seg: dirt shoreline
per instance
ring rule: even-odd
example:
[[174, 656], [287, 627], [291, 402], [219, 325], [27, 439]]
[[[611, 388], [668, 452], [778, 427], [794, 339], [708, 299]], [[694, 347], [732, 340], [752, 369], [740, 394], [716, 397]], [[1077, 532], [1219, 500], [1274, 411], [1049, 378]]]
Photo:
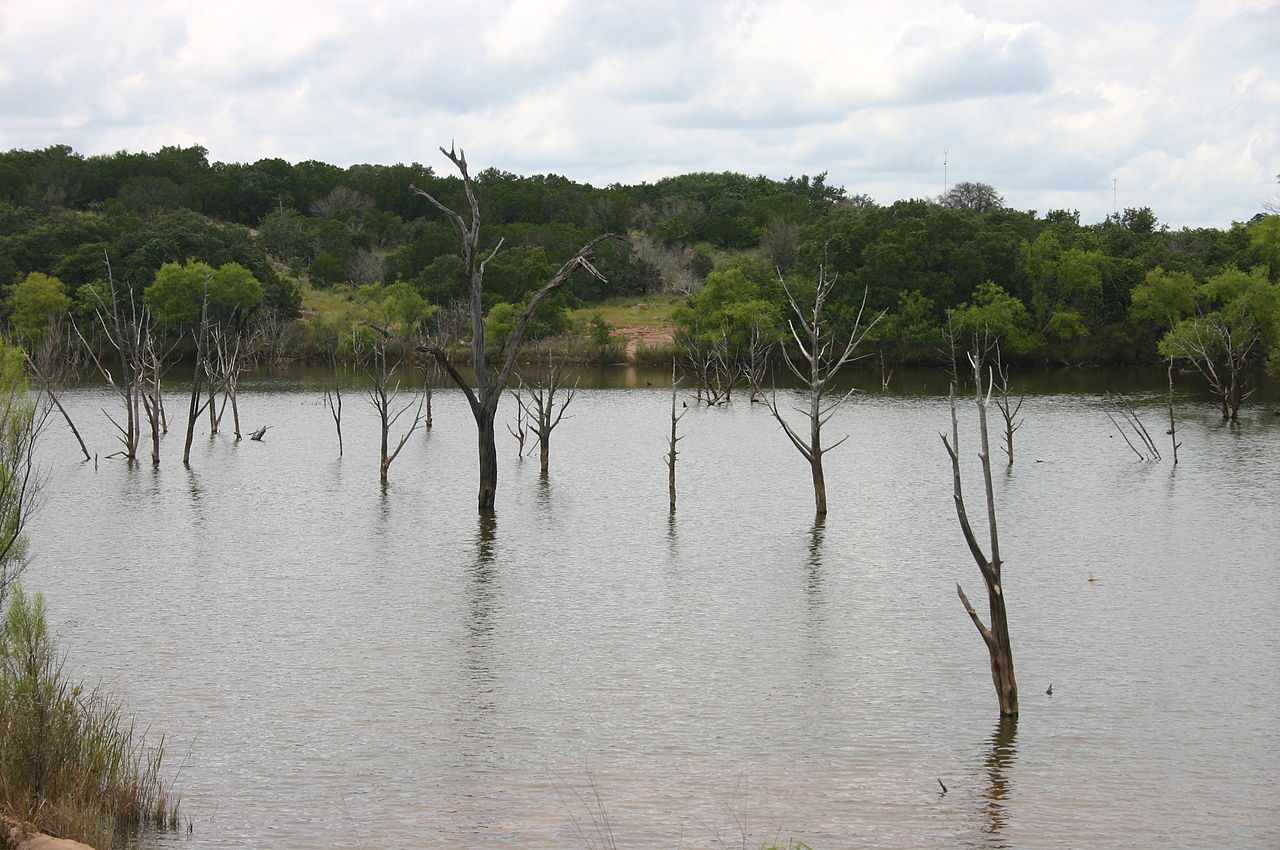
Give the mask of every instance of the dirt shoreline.
[[68, 839], [59, 838], [37, 831], [34, 826], [6, 817], [0, 817], [0, 848], [12, 848], [12, 850], [95, 850], [88, 845]]

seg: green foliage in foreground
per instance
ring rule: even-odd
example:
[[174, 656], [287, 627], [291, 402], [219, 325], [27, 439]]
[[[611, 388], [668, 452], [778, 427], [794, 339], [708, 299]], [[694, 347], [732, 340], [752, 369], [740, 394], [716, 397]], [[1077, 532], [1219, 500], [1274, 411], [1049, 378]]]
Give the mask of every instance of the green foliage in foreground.
[[68, 680], [48, 628], [42, 596], [29, 597], [18, 587], [13, 588], [0, 637], [0, 812], [30, 823], [51, 834], [69, 837], [106, 849], [145, 826], [177, 829], [178, 805], [168, 792], [161, 777], [164, 755], [164, 739], [150, 747], [116, 702], [100, 689], [89, 689]]

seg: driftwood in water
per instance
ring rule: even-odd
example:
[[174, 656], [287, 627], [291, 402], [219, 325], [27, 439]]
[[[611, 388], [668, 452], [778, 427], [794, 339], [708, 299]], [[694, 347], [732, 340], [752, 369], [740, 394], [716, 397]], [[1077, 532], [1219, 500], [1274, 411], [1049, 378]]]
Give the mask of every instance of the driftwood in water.
[[1001, 557], [993, 489], [989, 444], [987, 411], [995, 380], [988, 376], [984, 393], [981, 355], [970, 354], [969, 359], [973, 369], [980, 434], [980, 451], [978, 456], [982, 465], [990, 544], [990, 556], [984, 552], [970, 523], [963, 494], [959, 449], [959, 433], [955, 397], [955, 384], [951, 385], [950, 402], [952, 426], [950, 440], [945, 433], [940, 435], [950, 459], [953, 473], [953, 497], [959, 523], [969, 549], [979, 569], [988, 591], [990, 626], [985, 625], [958, 583], [956, 587], [960, 601], [977, 629], [989, 652], [991, 672], [1002, 716], [1016, 716], [1018, 712], [1018, 695], [1006, 613]]

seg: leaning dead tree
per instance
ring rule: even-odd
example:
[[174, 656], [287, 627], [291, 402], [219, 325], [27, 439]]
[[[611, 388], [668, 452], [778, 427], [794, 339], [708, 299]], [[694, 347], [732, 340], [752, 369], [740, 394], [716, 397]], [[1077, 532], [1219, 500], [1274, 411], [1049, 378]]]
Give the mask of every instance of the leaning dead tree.
[[1161, 454], [1153, 437], [1142, 422], [1132, 402], [1126, 397], [1107, 395], [1108, 409], [1104, 409], [1105, 414], [1140, 462], [1161, 461]]
[[1014, 466], [1014, 435], [1022, 426], [1023, 420], [1019, 418], [1025, 398], [1025, 394], [1019, 396], [1014, 403], [1010, 387], [1008, 366], [1002, 360], [997, 346], [995, 371], [997, 377], [995, 402], [1004, 422], [1004, 449], [1009, 467]]
[[680, 421], [687, 412], [687, 406], [677, 411], [678, 389], [680, 382], [676, 373], [676, 364], [673, 358], [671, 404], [670, 431], [668, 445], [668, 451], [664, 457], [668, 469], [669, 497], [669, 508], [671, 512], [675, 512], [677, 503], [676, 468], [679, 454], [678, 443], [684, 437], [678, 434], [678, 425]]
[[73, 381], [75, 376], [74, 360], [70, 350], [72, 344], [60, 317], [51, 322], [43, 337], [34, 343], [30, 351], [23, 350], [29, 369], [39, 383], [44, 394], [61, 415], [77, 441], [86, 462], [92, 459], [83, 438], [74, 422], [62, 404], [58, 394], [62, 388]]
[[566, 386], [562, 368], [549, 359], [546, 377], [542, 380], [526, 386], [522, 380], [521, 384], [527, 391], [529, 401], [525, 402], [521, 395], [516, 396], [517, 401], [524, 409], [526, 418], [539, 447], [540, 471], [544, 477], [549, 473], [549, 456], [551, 435], [563, 418], [568, 408], [576, 397], [577, 383], [572, 386]]
[[[396, 375], [402, 363], [401, 358], [390, 362], [387, 351], [389, 335], [384, 329], [374, 328], [378, 333], [372, 347], [373, 361], [369, 373], [370, 385], [366, 392], [367, 399], [379, 415], [380, 431], [380, 480], [385, 484], [388, 480], [390, 467], [412, 435], [423, 425], [423, 400], [421, 394], [415, 393], [405, 402], [401, 404], [401, 389]], [[413, 410], [412, 421], [392, 448], [391, 444], [391, 431], [409, 410]]]
[[603, 277], [590, 261], [593, 247], [608, 235], [597, 237], [582, 247], [554, 273], [546, 283], [529, 297], [503, 347], [495, 356], [496, 368], [487, 349], [482, 298], [486, 265], [502, 247], [501, 238], [491, 250], [481, 253], [480, 207], [463, 150], [439, 149], [459, 171], [469, 210], [467, 219], [423, 190], [411, 185], [411, 190], [441, 212], [454, 227], [459, 239], [465, 273], [469, 283], [469, 305], [474, 386], [453, 366], [444, 347], [431, 342], [421, 348], [433, 357], [466, 397], [477, 426], [479, 471], [478, 510], [485, 514], [494, 512], [497, 483], [497, 460], [495, 440], [495, 419], [499, 402], [510, 379], [529, 321], [545, 298], [564, 284], [576, 270], [582, 269], [603, 281]]
[[956, 587], [960, 601], [979, 632], [989, 652], [991, 671], [1002, 716], [1018, 715], [1018, 695], [1006, 613], [1002, 574], [1003, 563], [1001, 558], [992, 479], [987, 412], [994, 385], [994, 379], [988, 374], [984, 393], [982, 361], [979, 355], [969, 354], [969, 360], [973, 370], [980, 436], [980, 450], [978, 456], [982, 465], [990, 544], [990, 555], [985, 554], [969, 521], [962, 489], [962, 480], [959, 453], [959, 432], [955, 396], [955, 384], [951, 383], [950, 402], [952, 429], [950, 439], [944, 434], [940, 435], [951, 461], [955, 507], [962, 532], [987, 588], [990, 614], [990, 626], [985, 625], [958, 583]]
[[809, 420], [809, 435], [806, 440], [788, 421], [779, 408], [776, 387], [768, 401], [769, 409], [791, 442], [810, 465], [817, 517], [825, 517], [827, 504], [823, 456], [849, 439], [847, 434], [828, 447], [823, 445], [822, 428], [855, 390], [834, 396], [829, 395], [840, 370], [855, 359], [855, 353], [868, 334], [884, 315], [883, 311], [863, 325], [867, 295], [865, 291], [849, 339], [839, 346], [824, 316], [824, 308], [838, 276], [827, 274], [825, 267], [820, 267], [812, 308], [802, 307], [780, 275], [780, 279], [794, 316], [787, 324], [800, 357], [794, 359], [783, 344], [782, 351], [784, 361], [792, 372], [807, 388], [809, 404], [807, 409], [795, 408]]

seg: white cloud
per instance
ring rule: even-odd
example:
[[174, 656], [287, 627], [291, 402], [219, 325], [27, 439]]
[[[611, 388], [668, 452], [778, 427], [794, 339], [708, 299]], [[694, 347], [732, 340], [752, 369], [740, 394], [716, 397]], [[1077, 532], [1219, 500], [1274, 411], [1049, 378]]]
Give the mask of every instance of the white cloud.
[[66, 0], [7, 0], [0, 16], [0, 148], [68, 143], [87, 154], [200, 142], [218, 159], [313, 158], [339, 163], [419, 160], [438, 165], [436, 143], [464, 142], [474, 163], [523, 172], [557, 172], [599, 183], [651, 179], [682, 171], [732, 169], [777, 175], [828, 170], [832, 180], [885, 201], [940, 192], [943, 149], [950, 149], [951, 178], [993, 182], [1015, 206], [1043, 210], [1067, 204], [1095, 220], [1111, 210], [1111, 178], [1119, 179], [1121, 204], [1150, 205], [1171, 224], [1221, 224], [1250, 216], [1275, 192], [1280, 153], [1280, 0], [1146, 4], [917, 0], [877, 3], [638, 0], [495, 0], [440, 7], [399, 0], [195, 4], [181, 0], [138, 0], [127, 5]]

